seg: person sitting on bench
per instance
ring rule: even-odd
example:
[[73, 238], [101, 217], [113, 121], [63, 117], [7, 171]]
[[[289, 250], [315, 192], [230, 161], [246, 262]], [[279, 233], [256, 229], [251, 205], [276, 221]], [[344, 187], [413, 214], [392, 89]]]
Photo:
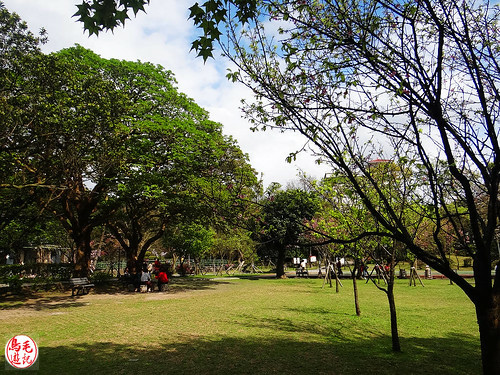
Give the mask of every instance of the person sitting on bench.
[[145, 267], [142, 272], [141, 277], [141, 284], [147, 286], [147, 291], [151, 291], [152, 289], [151, 275], [150, 274], [147, 268]]
[[158, 291], [162, 291], [162, 285], [166, 285], [169, 282], [167, 273], [166, 266], [165, 265], [161, 265], [158, 273], [155, 277], [158, 281]]

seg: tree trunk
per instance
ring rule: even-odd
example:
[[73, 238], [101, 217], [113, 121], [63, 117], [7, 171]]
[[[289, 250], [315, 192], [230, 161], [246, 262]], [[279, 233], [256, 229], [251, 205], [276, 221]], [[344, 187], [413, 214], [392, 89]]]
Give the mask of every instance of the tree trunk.
[[391, 327], [392, 349], [395, 352], [400, 352], [401, 350], [399, 337], [397, 323], [397, 318], [395, 301], [394, 294], [394, 273], [392, 269], [388, 282], [387, 291], [386, 293], [388, 298], [390, 313]]
[[493, 287], [491, 283], [491, 272], [480, 272], [477, 260], [474, 265], [475, 276], [477, 295], [474, 301], [476, 310], [476, 314], [479, 327], [482, 365], [484, 375], [500, 374], [500, 272], [495, 271]]
[[88, 230], [72, 237], [76, 245], [76, 250], [75, 255], [76, 255], [74, 271], [74, 277], [88, 277], [90, 272], [91, 254], [92, 249], [90, 244], [91, 240], [91, 230]]
[[130, 274], [134, 274], [140, 271], [140, 267], [137, 267], [137, 258], [133, 252], [128, 250], [128, 252], [126, 249], [127, 263], [128, 270]]
[[354, 297], [356, 315], [359, 316], [361, 315], [361, 311], [360, 309], [358, 291], [357, 282], [357, 278], [356, 273], [358, 269], [358, 261], [356, 258], [354, 262], [354, 267], [352, 271], [351, 270], [351, 275], [353, 283]]
[[200, 275], [201, 273], [200, 259], [196, 258], [194, 258], [194, 274], [196, 275]]
[[[186, 267], [184, 265], [185, 258], [183, 257], [180, 258], [179, 267], [179, 272], [178, 270], [179, 275], [183, 277], [186, 276]], [[223, 265], [221, 265], [221, 274], [222, 276], [222, 271]]]
[[145, 252], [144, 253], [139, 251], [137, 246], [133, 251], [133, 253], [137, 254], [136, 259], [136, 266], [140, 272], [141, 270], [142, 272], [143, 264], [144, 264]]
[[500, 374], [500, 312], [499, 295], [496, 295], [494, 306], [487, 306], [487, 304], [479, 303], [476, 304], [476, 313], [479, 326], [482, 363], [484, 375], [495, 375]]
[[286, 278], [285, 271], [285, 256], [286, 252], [284, 248], [280, 248], [279, 250], [278, 248], [278, 254], [276, 268], [276, 278]]

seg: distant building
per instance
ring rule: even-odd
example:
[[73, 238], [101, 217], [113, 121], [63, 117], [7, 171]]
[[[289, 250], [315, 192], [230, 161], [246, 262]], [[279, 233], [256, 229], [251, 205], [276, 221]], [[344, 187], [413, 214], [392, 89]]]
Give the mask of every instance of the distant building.
[[375, 165], [383, 163], [391, 162], [393, 160], [387, 159], [376, 159], [366, 162], [370, 165]]
[[36, 246], [25, 247], [19, 252], [18, 257], [18, 263], [24, 264], [43, 263], [51, 263], [55, 264], [60, 263], [67, 263], [71, 261], [71, 251], [69, 248], [65, 248], [58, 245], [40, 245]]

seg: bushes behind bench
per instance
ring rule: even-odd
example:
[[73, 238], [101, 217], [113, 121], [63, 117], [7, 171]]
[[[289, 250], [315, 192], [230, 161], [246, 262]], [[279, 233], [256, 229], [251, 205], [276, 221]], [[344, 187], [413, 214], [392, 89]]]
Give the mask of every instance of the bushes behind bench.
[[4, 265], [0, 266], [0, 283], [7, 283], [9, 278], [16, 276], [23, 280], [23, 282], [29, 282], [36, 279], [38, 280], [42, 279], [46, 281], [58, 281], [67, 280], [72, 276], [74, 265], [67, 263], [56, 264], [39, 263], [35, 264], [31, 264], [23, 265], [19, 264], [9, 265]]

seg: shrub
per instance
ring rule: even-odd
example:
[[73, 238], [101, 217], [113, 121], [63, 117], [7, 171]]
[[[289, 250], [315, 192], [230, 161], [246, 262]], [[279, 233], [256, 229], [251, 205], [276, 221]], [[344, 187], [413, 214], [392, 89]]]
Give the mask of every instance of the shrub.
[[36, 278], [46, 279], [46, 281], [55, 281], [66, 280], [70, 278], [73, 271], [74, 264], [54, 264], [39, 263], [35, 264], [20, 265], [22, 264], [6, 265], [0, 266], [0, 280], [6, 281], [10, 277], [16, 275], [20, 277], [30, 276], [26, 279], [27, 283]]
[[18, 275], [12, 275], [7, 278], [8, 286], [9, 284], [9, 289], [14, 293], [20, 293], [22, 289], [22, 285], [23, 281], [21, 277]]
[[107, 273], [103, 272], [96, 272], [89, 277], [89, 278], [94, 284], [99, 285], [109, 282], [112, 278], [113, 280], [113, 276]]

